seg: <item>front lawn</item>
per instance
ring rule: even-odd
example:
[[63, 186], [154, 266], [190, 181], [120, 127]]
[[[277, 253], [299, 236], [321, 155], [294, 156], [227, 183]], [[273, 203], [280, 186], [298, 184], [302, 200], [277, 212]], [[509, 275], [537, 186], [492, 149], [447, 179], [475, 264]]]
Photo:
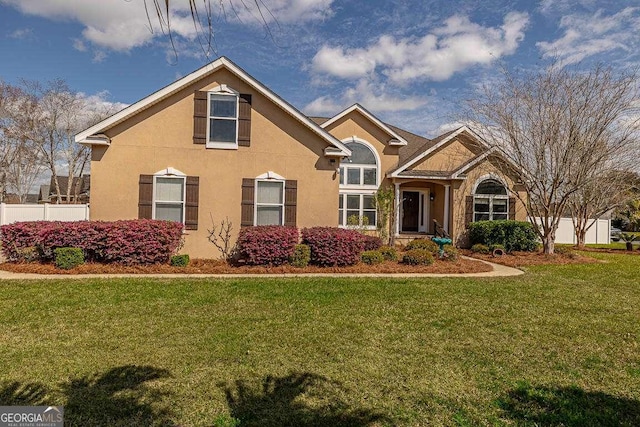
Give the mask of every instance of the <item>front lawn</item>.
[[0, 404], [63, 404], [68, 425], [180, 425], [184, 426], [425, 425], [640, 425], [640, 277], [636, 256], [589, 253], [606, 263], [528, 267], [526, 275], [500, 279], [352, 279], [342, 278], [286, 279], [163, 280], [143, 279], [24, 281], [0, 282]]

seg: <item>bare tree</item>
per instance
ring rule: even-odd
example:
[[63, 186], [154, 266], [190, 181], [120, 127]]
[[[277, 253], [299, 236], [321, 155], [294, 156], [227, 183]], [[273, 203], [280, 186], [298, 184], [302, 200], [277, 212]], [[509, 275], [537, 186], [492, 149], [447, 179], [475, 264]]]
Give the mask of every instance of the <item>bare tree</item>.
[[[76, 133], [111, 113], [108, 105], [101, 106], [88, 102], [87, 98], [71, 90], [63, 80], [55, 80], [45, 85], [35, 82], [24, 81], [20, 87], [11, 87], [7, 92], [13, 94], [3, 109], [6, 118], [3, 132], [11, 140], [20, 142], [19, 149], [14, 154], [13, 168], [24, 166], [21, 170], [25, 174], [28, 166], [34, 166], [24, 161], [28, 159], [42, 161], [51, 174], [58, 202], [76, 200], [80, 186], [74, 185], [86, 170], [89, 162], [90, 151], [85, 147], [75, 142], [74, 137]], [[68, 173], [68, 183], [63, 194], [59, 178], [60, 173]], [[25, 185], [32, 180], [23, 175], [20, 181]], [[17, 163], [16, 155], [21, 156], [22, 161]], [[36, 172], [31, 167], [30, 172]]]
[[524, 201], [529, 218], [540, 218], [537, 229], [546, 254], [553, 253], [555, 236], [560, 219], [567, 210], [571, 196], [612, 170], [628, 170], [638, 155], [639, 94], [635, 72], [617, 74], [610, 68], [598, 66], [582, 72], [554, 64], [543, 71], [514, 73], [505, 71], [504, 78], [494, 85], [485, 87], [480, 97], [469, 102], [469, 120], [475, 123], [474, 128], [509, 165], [510, 172], [526, 190], [527, 198], [517, 193], [513, 195]]
[[617, 171], [606, 171], [590, 181], [576, 191], [569, 197], [568, 206], [573, 222], [578, 248], [585, 248], [586, 233], [596, 222], [598, 218], [620, 206], [629, 199], [631, 191], [637, 179], [637, 175], [632, 173]]
[[9, 191], [16, 193], [19, 197], [21, 203], [25, 203], [27, 194], [41, 173], [43, 168], [42, 159], [37, 150], [21, 131], [28, 123], [27, 117], [34, 108], [35, 104], [20, 88], [0, 82], [0, 201], [3, 201], [4, 195]]
[[[249, 16], [263, 26], [266, 33], [273, 41], [274, 39], [269, 22], [274, 21], [277, 26], [277, 21], [263, 0], [217, 0], [213, 2], [209, 0], [187, 0], [194, 27], [197, 34], [197, 39], [205, 56], [209, 57], [211, 52], [216, 52], [214, 33], [214, 22], [216, 13], [220, 14], [224, 20], [231, 16], [242, 21], [242, 15]], [[155, 28], [151, 21], [157, 21], [163, 34], [167, 34], [173, 47], [174, 53], [177, 58], [177, 51], [174, 43], [171, 20], [172, 12], [171, 8], [177, 0], [144, 0], [144, 4], [151, 31]]]

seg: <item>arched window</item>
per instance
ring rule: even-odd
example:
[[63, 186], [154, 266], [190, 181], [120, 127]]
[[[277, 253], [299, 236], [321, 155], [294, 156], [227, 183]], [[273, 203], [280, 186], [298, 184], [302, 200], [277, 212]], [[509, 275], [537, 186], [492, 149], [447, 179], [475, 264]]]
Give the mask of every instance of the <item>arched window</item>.
[[340, 169], [339, 225], [343, 226], [349, 225], [367, 226], [375, 229], [377, 218], [375, 204], [375, 193], [379, 184], [379, 160], [374, 148], [364, 141], [359, 141], [351, 139], [345, 144], [353, 154], [349, 157], [343, 160]]
[[509, 200], [507, 190], [504, 184], [498, 180], [493, 178], [489, 178], [483, 180], [478, 184], [474, 193], [474, 221], [493, 220], [504, 220], [508, 219], [509, 205], [508, 207]]

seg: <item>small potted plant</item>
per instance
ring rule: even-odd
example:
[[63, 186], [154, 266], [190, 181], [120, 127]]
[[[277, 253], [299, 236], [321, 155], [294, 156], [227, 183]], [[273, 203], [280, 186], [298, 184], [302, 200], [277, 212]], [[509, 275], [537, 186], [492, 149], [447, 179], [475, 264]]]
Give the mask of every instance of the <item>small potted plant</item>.
[[629, 233], [621, 233], [620, 235], [620, 239], [626, 243], [626, 250], [628, 251], [632, 251], [633, 249], [632, 243], [636, 238], [635, 234]]

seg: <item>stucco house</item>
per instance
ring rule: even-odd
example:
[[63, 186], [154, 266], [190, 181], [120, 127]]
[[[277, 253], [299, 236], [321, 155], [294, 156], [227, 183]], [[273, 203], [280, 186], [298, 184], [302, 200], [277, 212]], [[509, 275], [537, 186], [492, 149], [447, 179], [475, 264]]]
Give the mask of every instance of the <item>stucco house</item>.
[[524, 208], [509, 191], [520, 191], [512, 179], [500, 171], [499, 160], [473, 131], [465, 127], [428, 139], [382, 122], [358, 103], [330, 118], [308, 117], [228, 59], [222, 57], [152, 94], [76, 135], [76, 141], [91, 147], [91, 220], [150, 218], [177, 220], [185, 224], [185, 252], [194, 257], [218, 257], [216, 250], [206, 237], [213, 223], [229, 218], [236, 234], [242, 226], [275, 224], [300, 226], [346, 226], [348, 217], [364, 219], [374, 230], [377, 219], [373, 195], [382, 186], [392, 186], [397, 201], [395, 234], [401, 239], [434, 234], [434, 219], [458, 242], [463, 242], [466, 225], [471, 221], [487, 219], [526, 219]]

